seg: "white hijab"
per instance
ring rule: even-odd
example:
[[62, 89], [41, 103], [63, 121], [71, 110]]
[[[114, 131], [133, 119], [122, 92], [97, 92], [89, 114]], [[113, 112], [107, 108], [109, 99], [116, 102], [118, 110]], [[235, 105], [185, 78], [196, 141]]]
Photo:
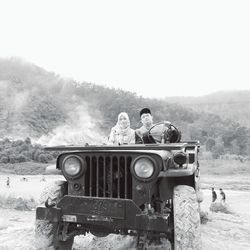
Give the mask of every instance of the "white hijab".
[[[116, 125], [112, 128], [111, 133], [109, 139], [109, 141], [115, 144], [128, 144], [135, 143], [135, 134], [134, 130], [130, 128], [130, 120], [128, 115], [126, 112], [122, 112], [118, 115], [118, 119]], [[120, 117], [122, 116], [126, 117], [127, 122], [126, 126], [120, 121]]]
[[[118, 115], [118, 119], [117, 122], [115, 126], [115, 128], [117, 132], [118, 133], [124, 135], [125, 135], [129, 132], [130, 128], [130, 120], [128, 114], [126, 112], [122, 112]], [[127, 123], [125, 127], [124, 125], [120, 120], [121, 116], [126, 117]]]

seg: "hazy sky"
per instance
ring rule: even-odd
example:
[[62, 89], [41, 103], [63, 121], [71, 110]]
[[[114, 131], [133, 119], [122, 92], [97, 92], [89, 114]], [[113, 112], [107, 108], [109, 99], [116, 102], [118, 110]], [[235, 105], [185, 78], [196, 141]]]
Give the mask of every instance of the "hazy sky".
[[201, 95], [220, 90], [237, 89], [250, 89], [250, 1], [239, 0], [231, 1], [210, 0], [206, 1], [148, 1], [144, 0], [140, 1], [133, 0], [120, 1], [70, 0], [66, 1], [60, 0], [15, 0], [0, 0], [0, 57], [8, 57], [17, 56], [63, 76], [73, 78], [78, 81], [86, 81], [132, 91], [147, 97], [160, 97], [178, 95]]

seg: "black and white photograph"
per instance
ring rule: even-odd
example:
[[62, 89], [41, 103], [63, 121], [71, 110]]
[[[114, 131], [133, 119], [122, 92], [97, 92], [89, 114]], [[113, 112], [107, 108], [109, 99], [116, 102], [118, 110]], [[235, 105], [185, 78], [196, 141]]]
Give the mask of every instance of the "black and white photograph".
[[147, 250], [250, 250], [250, 17], [250, 1], [222, 0], [198, 1], [100, 0], [0, 0], [0, 250]]

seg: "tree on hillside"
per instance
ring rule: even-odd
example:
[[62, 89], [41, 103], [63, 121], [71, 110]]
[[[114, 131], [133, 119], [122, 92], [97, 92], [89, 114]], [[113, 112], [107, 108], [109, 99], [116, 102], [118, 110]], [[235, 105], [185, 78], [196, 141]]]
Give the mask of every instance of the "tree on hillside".
[[[21, 137], [32, 136], [36, 137], [53, 132], [57, 128], [66, 124], [69, 120], [69, 116], [74, 118], [69, 122], [77, 124], [77, 119], [81, 120], [79, 116], [86, 114], [86, 118], [92, 115], [93, 119], [89, 119], [89, 123], [94, 123], [97, 128], [101, 130], [103, 134], [108, 134], [111, 128], [116, 123], [118, 114], [123, 111], [127, 112], [130, 118], [132, 127], [137, 128], [141, 125], [140, 122], [139, 112], [141, 108], [148, 107], [151, 109], [155, 122], [169, 120], [181, 130], [183, 140], [196, 139], [206, 146], [206, 150], [210, 150], [216, 155], [226, 153], [230, 153], [246, 155], [250, 153], [250, 129], [228, 119], [223, 119], [215, 112], [209, 114], [204, 112], [199, 113], [191, 110], [191, 103], [187, 103], [183, 106], [158, 99], [144, 98], [128, 91], [124, 91], [120, 89], [109, 88], [85, 82], [79, 83], [72, 80], [64, 79], [53, 73], [48, 72], [34, 65], [18, 60], [0, 60], [0, 136], [8, 135]], [[72, 113], [77, 110], [84, 111], [72, 116]], [[6, 161], [5, 154], [2, 158]]]

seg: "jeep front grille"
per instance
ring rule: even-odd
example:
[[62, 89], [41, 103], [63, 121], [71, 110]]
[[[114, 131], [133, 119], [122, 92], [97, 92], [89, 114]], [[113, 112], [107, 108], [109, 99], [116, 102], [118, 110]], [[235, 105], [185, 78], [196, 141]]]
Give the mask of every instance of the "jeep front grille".
[[85, 177], [85, 195], [95, 197], [106, 197], [119, 198], [132, 199], [132, 176], [130, 170], [130, 165], [133, 158], [124, 155], [106, 156], [102, 154], [98, 155], [97, 154], [85, 157], [87, 164], [87, 169]]

